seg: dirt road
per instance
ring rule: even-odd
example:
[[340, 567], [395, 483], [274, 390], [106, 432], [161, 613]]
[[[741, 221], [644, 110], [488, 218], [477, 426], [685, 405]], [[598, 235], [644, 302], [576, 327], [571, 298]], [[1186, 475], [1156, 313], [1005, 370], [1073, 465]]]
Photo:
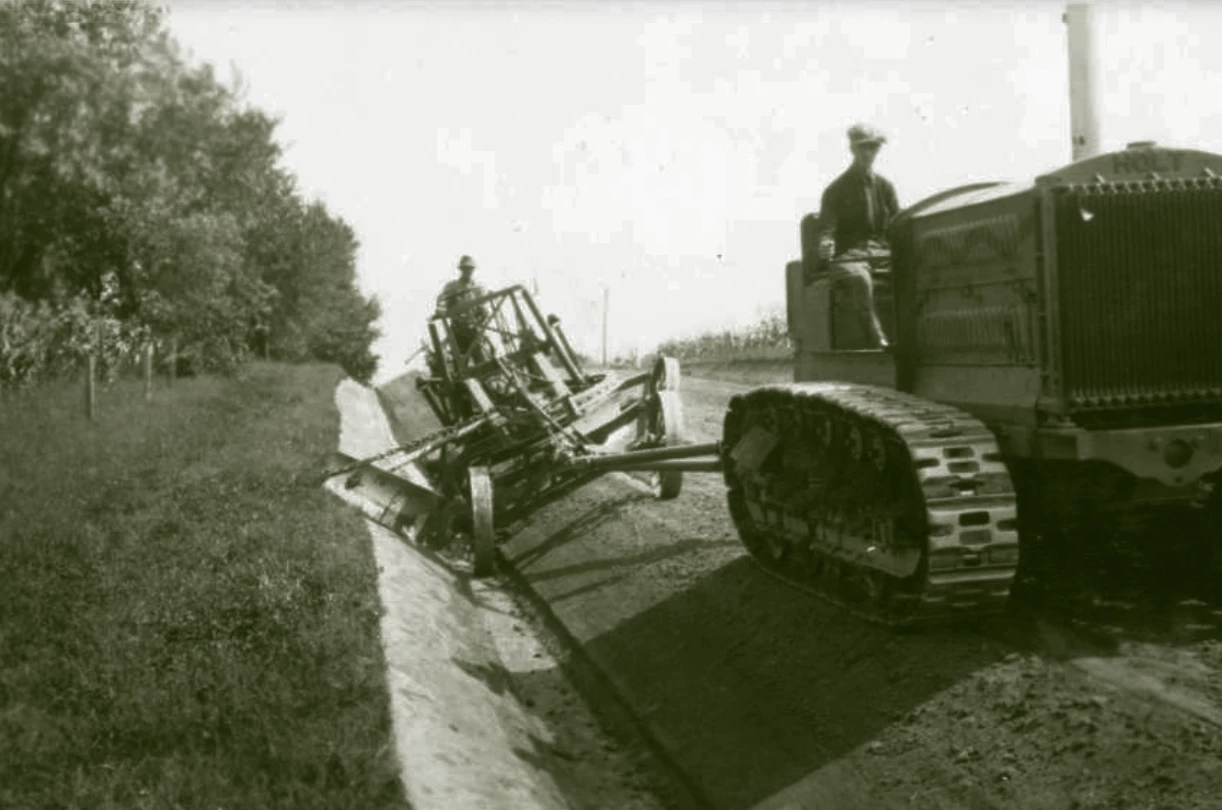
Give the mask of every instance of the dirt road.
[[[1083, 627], [1057, 620], [1007, 619], [964, 629], [895, 634], [862, 622], [764, 575], [745, 557], [728, 517], [720, 477], [692, 475], [678, 501], [660, 503], [622, 475], [601, 479], [507, 531], [503, 552], [527, 584], [649, 728], [665, 752], [710, 806], [727, 810], [756, 808], [1214, 808], [1222, 804], [1222, 608], [1189, 602], [1156, 626], [1130, 621], [1119, 608]], [[743, 385], [685, 378], [683, 393], [690, 439], [717, 439], [725, 402]]]

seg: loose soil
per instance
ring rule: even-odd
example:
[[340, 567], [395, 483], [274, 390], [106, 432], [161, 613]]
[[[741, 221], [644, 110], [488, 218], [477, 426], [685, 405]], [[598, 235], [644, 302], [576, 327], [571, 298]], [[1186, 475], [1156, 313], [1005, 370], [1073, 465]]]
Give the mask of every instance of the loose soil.
[[[1097, 808], [1205, 808], [1218, 806], [1222, 779], [1222, 607], [1185, 600], [1158, 622], [1122, 605], [1085, 617], [1017, 616], [959, 629], [897, 635], [866, 624], [766, 576], [745, 558], [726, 510], [720, 477], [691, 475], [678, 501], [659, 503], [615, 475], [603, 478], [514, 528], [504, 551], [532, 589], [650, 727], [674, 763], [690, 778], [710, 806], [732, 810], [758, 807]], [[718, 439], [725, 404], [744, 384], [688, 378], [682, 384], [690, 440]]]

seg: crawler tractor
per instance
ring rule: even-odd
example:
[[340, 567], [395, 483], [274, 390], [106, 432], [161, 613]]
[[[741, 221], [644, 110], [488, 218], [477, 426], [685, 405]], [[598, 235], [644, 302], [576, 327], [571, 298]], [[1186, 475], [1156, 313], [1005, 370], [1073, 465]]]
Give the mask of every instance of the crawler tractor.
[[[766, 570], [888, 625], [997, 611], [1005, 605], [1019, 571], [1034, 584], [1065, 580], [1124, 548], [1150, 562], [1192, 554], [1206, 568], [1222, 539], [1217, 482], [1222, 465], [1222, 155], [1141, 145], [1081, 160], [1027, 183], [978, 183], [937, 194], [902, 211], [891, 229], [891, 254], [875, 262], [876, 306], [893, 347], [871, 351], [829, 268], [813, 255], [816, 214], [801, 222], [803, 258], [787, 265], [788, 320], [795, 353], [794, 384], [760, 387], [730, 401], [720, 447], [730, 512], [747, 549]], [[1141, 528], [1155, 521], [1166, 530], [1155, 540]]]
[[[461, 346], [450, 316], [430, 320], [430, 373], [418, 383], [444, 428], [413, 443], [349, 466], [349, 486], [365, 485], [368, 513], [415, 540], [470, 533], [479, 574], [494, 568], [494, 526], [610, 470], [652, 471], [661, 498], [678, 496], [684, 472], [719, 472], [726, 482], [729, 512], [748, 551], [768, 572], [876, 621], [893, 626], [997, 612], [1006, 606], [1019, 574], [1036, 588], [1063, 582], [1124, 550], [1150, 562], [1190, 560], [1209, 571], [1222, 541], [1222, 498], [1217, 489], [1222, 459], [1222, 155], [1144, 145], [1079, 161], [1028, 183], [980, 183], [937, 194], [902, 211], [891, 229], [892, 254], [874, 258], [875, 305], [892, 342], [888, 350], [861, 349], [867, 338], [829, 267], [814, 258], [815, 214], [801, 222], [803, 257], [787, 266], [788, 321], [794, 348], [794, 383], [760, 387], [730, 400], [720, 442], [683, 442], [678, 362], [662, 357], [652, 370], [628, 377], [582, 369], [554, 319], [544, 317], [522, 287], [506, 288], [472, 304], [483, 309], [475, 339]], [[1157, 541], [1141, 530], [1153, 522], [1164, 529]]]

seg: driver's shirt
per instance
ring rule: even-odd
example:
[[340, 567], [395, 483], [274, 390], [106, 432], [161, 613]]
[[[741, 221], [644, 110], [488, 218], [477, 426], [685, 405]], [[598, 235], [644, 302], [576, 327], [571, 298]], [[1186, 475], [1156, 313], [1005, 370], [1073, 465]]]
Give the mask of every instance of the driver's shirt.
[[[447, 314], [453, 309], [463, 304], [481, 297], [486, 294], [485, 290], [477, 283], [459, 278], [446, 283], [437, 299], [437, 312], [442, 315]], [[476, 308], [455, 315], [455, 319], [467, 322], [473, 322], [477, 315]]]
[[900, 209], [894, 187], [888, 180], [874, 172], [867, 172], [854, 165], [829, 184], [822, 197], [819, 218], [820, 241], [834, 239], [834, 255], [840, 255], [848, 250], [887, 243], [887, 228]]

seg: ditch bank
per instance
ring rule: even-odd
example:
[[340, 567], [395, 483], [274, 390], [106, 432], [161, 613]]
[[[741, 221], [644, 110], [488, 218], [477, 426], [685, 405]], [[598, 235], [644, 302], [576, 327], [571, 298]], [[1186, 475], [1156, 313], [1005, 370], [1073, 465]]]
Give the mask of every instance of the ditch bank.
[[[475, 580], [370, 520], [366, 523], [378, 568], [378, 588], [383, 608], [381, 635], [386, 658], [394, 737], [405, 791], [414, 810], [539, 808], [543, 810], [578, 810], [610, 806], [641, 810], [660, 808], [653, 794], [658, 788], [636, 751], [622, 750], [605, 735], [569, 682], [556, 650], [531, 631], [529, 621], [510, 596], [494, 582]], [[340, 454], [362, 459], [390, 448], [397, 443], [377, 392], [344, 379], [334, 395], [341, 418]], [[359, 508], [360, 492], [346, 489], [342, 475], [328, 480], [327, 489]]]
[[[366, 523], [378, 568], [378, 588], [382, 603], [381, 635], [387, 663], [387, 686], [391, 698], [394, 739], [401, 765], [401, 776], [409, 801], [416, 810], [454, 808], [567, 807], [557, 790], [512, 752], [531, 749], [531, 725], [514, 696], [501, 689], [490, 689], [485, 675], [501, 666], [497, 652], [484, 627], [474, 594], [438, 561], [430, 561], [411, 549], [394, 533], [372, 522]], [[340, 453], [353, 458], [367, 457], [395, 445], [389, 426], [373, 391], [345, 379], [336, 390], [336, 404], [341, 416]], [[343, 477], [328, 479], [328, 489], [348, 501], [360, 496], [344, 488]]]

